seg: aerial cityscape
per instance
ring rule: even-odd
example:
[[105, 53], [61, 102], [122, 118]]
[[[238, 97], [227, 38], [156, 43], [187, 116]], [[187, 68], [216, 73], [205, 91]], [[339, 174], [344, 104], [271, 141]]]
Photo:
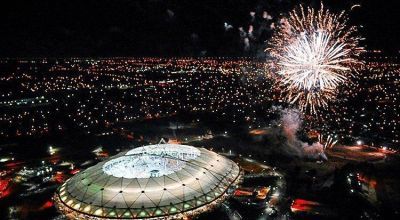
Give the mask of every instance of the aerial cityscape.
[[261, 220], [268, 219], [289, 220], [312, 219], [400, 219], [400, 59], [400, 18], [395, 3], [372, 0], [238, 0], [214, 1], [144, 0], [50, 1], [31, 2], [5, 0], [11, 4], [1, 7], [0, 70], [0, 219], [62, 220], [67, 219], [136, 219]]

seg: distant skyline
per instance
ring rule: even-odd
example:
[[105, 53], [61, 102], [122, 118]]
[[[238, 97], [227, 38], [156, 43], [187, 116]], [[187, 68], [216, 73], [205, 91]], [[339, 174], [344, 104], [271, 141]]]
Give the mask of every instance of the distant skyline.
[[[99, 56], [230, 56], [256, 55], [254, 53], [247, 53], [243, 52], [239, 37], [238, 27], [242, 26], [248, 30], [251, 10], [259, 14], [265, 10], [275, 18], [282, 12], [286, 12], [294, 6], [293, 1], [287, 0], [229, 0], [225, 1], [205, 0], [96, 0], [44, 0], [38, 1], [16, 0], [3, 0], [0, 4], [0, 57], [38, 57]], [[350, 12], [351, 22], [362, 26], [361, 31], [368, 49], [381, 49], [387, 52], [398, 52], [400, 48], [400, 19], [398, 14], [399, 10], [394, 1], [362, 0], [326, 0], [325, 5], [333, 10], [349, 9], [353, 4], [360, 4], [360, 7]], [[224, 26], [225, 21], [234, 27], [230, 31], [225, 31]], [[306, 0], [304, 2], [318, 5], [320, 1]], [[262, 40], [258, 43], [255, 47], [263, 47]]]

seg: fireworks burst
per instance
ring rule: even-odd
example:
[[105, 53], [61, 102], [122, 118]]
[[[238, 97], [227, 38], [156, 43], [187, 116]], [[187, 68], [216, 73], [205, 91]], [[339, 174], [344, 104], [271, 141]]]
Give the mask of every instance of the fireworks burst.
[[336, 14], [324, 9], [321, 3], [321, 8], [317, 11], [311, 8], [306, 10], [302, 7], [298, 10], [293, 10], [287, 19], [282, 19], [281, 24], [277, 31], [272, 38], [270, 42], [271, 47], [267, 49], [273, 58], [273, 67], [277, 70], [280, 84], [286, 95], [287, 100], [292, 104], [298, 104], [301, 110], [305, 111], [310, 110], [311, 113], [315, 113], [319, 107], [327, 107], [329, 102], [336, 96], [338, 87], [347, 81], [352, 69], [355, 64], [359, 63], [358, 56], [364, 49], [358, 46], [361, 39], [357, 34], [357, 27], [348, 25], [348, 20], [344, 13]]
[[338, 141], [333, 138], [332, 136], [328, 135], [327, 139], [325, 139], [324, 140], [323, 135], [319, 135], [318, 138], [318, 142], [322, 144], [323, 145], [323, 149], [325, 150], [327, 149], [331, 149], [335, 146]]

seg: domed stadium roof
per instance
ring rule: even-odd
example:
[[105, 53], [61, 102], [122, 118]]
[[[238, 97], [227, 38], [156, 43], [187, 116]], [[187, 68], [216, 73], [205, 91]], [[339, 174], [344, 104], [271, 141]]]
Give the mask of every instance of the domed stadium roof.
[[214, 152], [204, 149], [185, 145], [167, 144], [158, 144], [136, 148], [127, 152], [123, 152], [81, 172], [66, 181], [57, 191], [55, 198], [57, 206], [67, 217], [82, 219], [99, 218], [163, 218], [167, 216], [182, 217], [186, 215], [193, 215], [206, 210], [220, 201], [226, 196], [226, 190], [237, 181], [240, 173], [239, 166], [232, 161]]

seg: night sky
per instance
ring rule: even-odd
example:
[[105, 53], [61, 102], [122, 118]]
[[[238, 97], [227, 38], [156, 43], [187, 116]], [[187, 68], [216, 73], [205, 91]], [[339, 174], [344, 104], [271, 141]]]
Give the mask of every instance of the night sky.
[[[92, 56], [222, 56], [243, 56], [238, 31], [239, 26], [248, 27], [250, 18], [249, 12], [254, 11], [259, 15], [264, 9], [275, 18], [281, 13], [285, 13], [295, 5], [293, 0], [140, 0], [2, 0], [0, 4], [0, 57], [39, 57]], [[348, 9], [353, 5], [361, 2], [362, 7], [354, 10], [350, 15], [352, 23], [363, 25], [361, 32], [366, 39], [365, 43], [369, 49], [382, 49], [388, 52], [397, 52], [400, 47], [400, 11], [394, 1], [378, 0], [326, 0], [325, 5], [333, 10]], [[224, 22], [230, 23], [234, 27], [227, 32], [224, 28]], [[319, 6], [319, 1], [300, 1]], [[268, 40], [268, 32], [262, 36]], [[257, 47], [263, 47], [261, 42]]]

